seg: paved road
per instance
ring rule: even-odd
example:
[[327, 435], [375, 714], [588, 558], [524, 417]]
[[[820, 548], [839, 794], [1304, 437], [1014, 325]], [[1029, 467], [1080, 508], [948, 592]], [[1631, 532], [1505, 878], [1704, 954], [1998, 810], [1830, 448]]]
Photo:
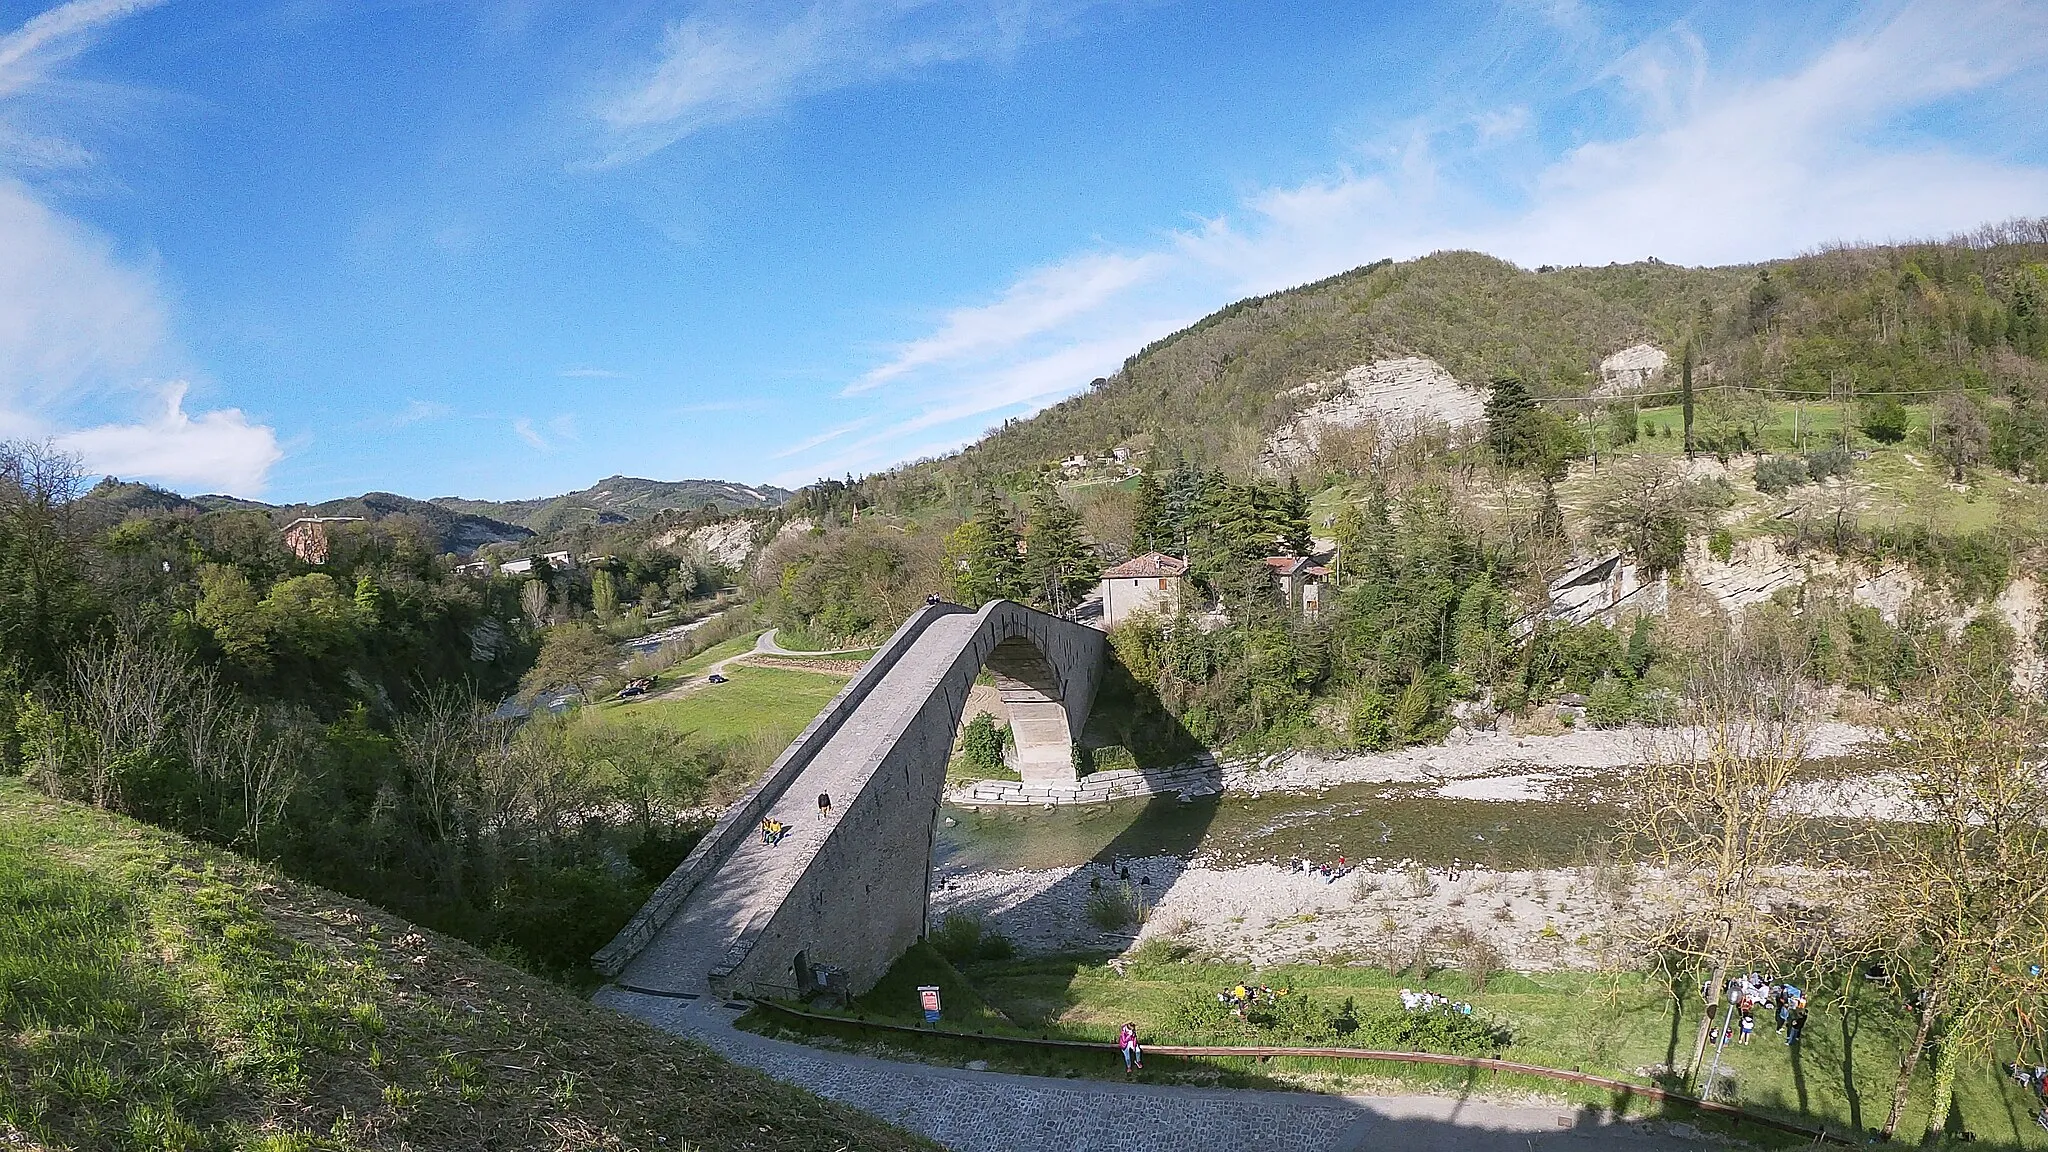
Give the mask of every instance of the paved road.
[[633, 959], [619, 978], [622, 984], [656, 991], [707, 994], [709, 970], [718, 965], [750, 922], [773, 913], [826, 840], [832, 824], [818, 815], [815, 798], [823, 792], [848, 803], [862, 791], [884, 748], [909, 715], [921, 709], [981, 622], [975, 614], [959, 613], [933, 619], [873, 689], [864, 704], [848, 717], [792, 782], [768, 804], [767, 815], [788, 825], [788, 835], [776, 846], [764, 845], [758, 836], [748, 836], [694, 889], [646, 948]]
[[1522, 1152], [1615, 1149], [1624, 1152], [1662, 1152], [1715, 1146], [1644, 1126], [1612, 1124], [1562, 1105], [1505, 1105], [1446, 1096], [1342, 1097], [1279, 1091], [1212, 1089], [1028, 1076], [892, 1062], [770, 1039], [730, 1027], [738, 1012], [715, 1000], [654, 997], [606, 987], [595, 1000], [666, 1030], [694, 1037], [727, 1058], [921, 1133], [957, 1152], [1237, 1152]]

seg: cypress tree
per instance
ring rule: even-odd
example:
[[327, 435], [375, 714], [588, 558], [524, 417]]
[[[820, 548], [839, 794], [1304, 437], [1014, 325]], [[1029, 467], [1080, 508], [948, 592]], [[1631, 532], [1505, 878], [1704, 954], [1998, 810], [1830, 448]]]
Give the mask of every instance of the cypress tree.
[[1485, 407], [1486, 435], [1489, 446], [1504, 466], [1512, 466], [1520, 462], [1524, 455], [1525, 426], [1536, 407], [1526, 386], [1518, 376], [1506, 374], [1494, 378]]
[[1152, 472], [1148, 471], [1141, 475], [1135, 494], [1136, 500], [1132, 538], [1132, 552], [1140, 554], [1164, 549], [1173, 545], [1172, 534], [1167, 525], [1167, 517], [1163, 493], [1158, 480]]
[[1692, 342], [1688, 340], [1682, 352], [1681, 391], [1683, 430], [1683, 449], [1688, 458], [1692, 457], [1694, 450], [1694, 372], [1695, 353]]

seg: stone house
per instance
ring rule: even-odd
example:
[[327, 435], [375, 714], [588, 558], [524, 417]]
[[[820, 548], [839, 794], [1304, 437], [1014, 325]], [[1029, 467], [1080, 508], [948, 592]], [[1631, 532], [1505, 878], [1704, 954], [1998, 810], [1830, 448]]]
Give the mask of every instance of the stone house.
[[1100, 591], [1103, 607], [1101, 621], [1103, 628], [1112, 628], [1136, 612], [1149, 611], [1166, 618], [1178, 615], [1188, 567], [1186, 561], [1158, 552], [1149, 552], [1107, 569], [1102, 576]]
[[329, 529], [333, 524], [362, 522], [364, 517], [304, 517], [294, 520], [282, 530], [283, 542], [302, 562], [313, 565], [325, 565], [330, 555]]
[[1334, 553], [1326, 553], [1312, 556], [1274, 556], [1263, 559], [1282, 602], [1290, 608], [1308, 616], [1318, 615], [1324, 608], [1329, 594], [1333, 594], [1335, 582], [1332, 570]]

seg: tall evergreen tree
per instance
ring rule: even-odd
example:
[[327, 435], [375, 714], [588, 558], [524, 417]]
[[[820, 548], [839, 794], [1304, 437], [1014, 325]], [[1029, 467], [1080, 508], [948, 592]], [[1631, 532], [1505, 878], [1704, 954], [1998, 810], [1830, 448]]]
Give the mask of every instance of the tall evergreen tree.
[[1306, 556], [1313, 550], [1313, 542], [1308, 501], [1297, 478], [1290, 477], [1281, 505], [1282, 521], [1282, 537], [1285, 548], [1291, 555]]
[[1082, 536], [1078, 516], [1054, 490], [1044, 487], [1034, 494], [1026, 525], [1023, 571], [1035, 602], [1053, 612], [1062, 612], [1079, 601], [1098, 580], [1098, 567], [1094, 553]]
[[1509, 466], [1519, 463], [1524, 453], [1525, 427], [1536, 408], [1525, 384], [1518, 376], [1507, 374], [1494, 378], [1485, 406], [1486, 434], [1488, 444], [1502, 464]]
[[1683, 430], [1683, 447], [1686, 457], [1691, 458], [1695, 452], [1694, 429], [1694, 381], [1695, 349], [1693, 340], [1687, 339], [1682, 352], [1681, 381], [1681, 395]]
[[975, 514], [948, 537], [947, 556], [951, 562], [955, 597], [958, 602], [975, 607], [993, 600], [1013, 597], [1021, 594], [1022, 576], [1019, 552], [1020, 539], [1008, 507], [993, 490], [984, 490], [978, 501]]
[[1169, 531], [1163, 491], [1157, 478], [1150, 470], [1141, 475], [1135, 492], [1136, 504], [1133, 523], [1132, 552], [1140, 554], [1152, 551], [1162, 551], [1174, 545], [1173, 534]]

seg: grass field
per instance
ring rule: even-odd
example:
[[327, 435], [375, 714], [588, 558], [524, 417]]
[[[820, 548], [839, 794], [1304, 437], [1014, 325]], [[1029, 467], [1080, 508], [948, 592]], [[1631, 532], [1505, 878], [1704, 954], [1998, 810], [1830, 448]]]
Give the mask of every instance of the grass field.
[[[1189, 961], [1148, 963], [1140, 951], [1121, 976], [1098, 956], [1065, 956], [977, 962], [954, 970], [929, 952], [913, 952], [854, 1008], [872, 1018], [912, 1024], [921, 1019], [914, 989], [927, 982], [945, 988], [949, 1029], [1107, 1042], [1128, 1019], [1156, 1044], [1192, 1039], [1173, 1035], [1174, 1006], [1185, 996], [1208, 997], [1245, 979], [1334, 1006], [1352, 998], [1361, 1012], [1398, 1012], [1401, 987], [1427, 988], [1470, 1003], [1510, 1027], [1515, 1040], [1499, 1053], [1503, 1058], [1652, 1084], [1657, 1068], [1684, 1063], [1698, 1023], [1696, 1009], [1674, 1000], [1668, 985], [1639, 974], [1564, 972], [1493, 975], [1479, 992], [1462, 972], [1446, 971], [1425, 978], [1352, 965], [1300, 965], [1260, 969]], [[1764, 1019], [1753, 1044], [1727, 1046], [1722, 1067], [1733, 1074], [1736, 1101], [1759, 1112], [1837, 1131], [1871, 1130], [1883, 1122], [1908, 1025], [1892, 992], [1861, 982], [1810, 978], [1805, 987], [1814, 998], [1810, 1024], [1799, 1046], [1787, 1046]], [[1322, 1060], [1160, 1060], [1148, 1061], [1147, 1078], [1165, 1082], [1254, 1084], [1280, 1082], [1338, 1092], [1466, 1085], [1467, 1074], [1436, 1069]], [[1959, 1073], [1950, 1131], [1971, 1130], [1981, 1147], [2048, 1148], [2048, 1135], [2032, 1122], [2027, 1095], [1988, 1062]], [[1000, 1068], [1043, 1074], [1122, 1075], [1111, 1060], [951, 1040], [916, 1044], [945, 1061], [981, 1058]], [[1900, 1135], [1914, 1140], [1925, 1126], [1930, 1069], [1924, 1062]], [[1601, 1102], [1583, 1090], [1483, 1076], [1476, 1083], [1518, 1092], [1531, 1088], [1582, 1102]], [[1244, 1023], [1239, 1038], [1202, 1043], [1281, 1044]]]
[[591, 1149], [810, 1150], [932, 1148], [867, 1117], [725, 1063], [699, 1047], [600, 1008], [365, 905], [291, 882], [259, 866], [104, 813], [47, 799], [12, 781], [0, 781], [0, 1147], [148, 1150]]
[[728, 668], [729, 683], [705, 685], [676, 698], [630, 702], [604, 706], [603, 717], [606, 721], [651, 724], [693, 734], [712, 742], [740, 739], [770, 741], [785, 744], [796, 736], [846, 684], [846, 677], [805, 671], [739, 665]]

